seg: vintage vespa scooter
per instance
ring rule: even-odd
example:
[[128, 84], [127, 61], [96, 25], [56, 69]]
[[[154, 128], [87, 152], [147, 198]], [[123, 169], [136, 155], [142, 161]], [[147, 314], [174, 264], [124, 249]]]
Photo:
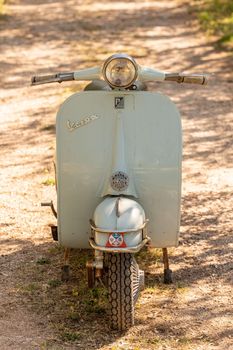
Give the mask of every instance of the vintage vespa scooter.
[[68, 269], [68, 253], [70, 248], [94, 248], [94, 260], [87, 263], [89, 287], [95, 286], [95, 280], [107, 275], [110, 309], [110, 325], [112, 329], [125, 330], [134, 324], [134, 306], [144, 282], [144, 274], [137, 265], [134, 255], [150, 242], [151, 247], [163, 248], [164, 266], [164, 283], [171, 283], [171, 273], [168, 262], [167, 247], [178, 246], [180, 214], [182, 138], [180, 115], [174, 103], [167, 97], [159, 93], [145, 91], [145, 81], [173, 81], [181, 83], [207, 84], [206, 76], [199, 74], [191, 75], [175, 73], [168, 73], [141, 66], [131, 57], [125, 54], [117, 54], [110, 57], [100, 66], [75, 72], [44, 76], [33, 76], [32, 85], [74, 80], [92, 81], [83, 92], [73, 94], [62, 105], [57, 113], [56, 128], [57, 152], [56, 157], [57, 197], [57, 215], [52, 203], [43, 203], [51, 206], [58, 220], [57, 226], [52, 227], [53, 236], [65, 248], [65, 264], [63, 268], [63, 278], [67, 279]]

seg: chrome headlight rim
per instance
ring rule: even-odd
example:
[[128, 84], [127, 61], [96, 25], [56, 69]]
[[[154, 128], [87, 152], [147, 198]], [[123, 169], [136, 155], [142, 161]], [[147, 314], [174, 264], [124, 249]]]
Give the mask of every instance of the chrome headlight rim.
[[[111, 56], [104, 62], [102, 69], [102, 73], [105, 81], [113, 88], [124, 89], [129, 87], [133, 85], [133, 84], [136, 80], [138, 76], [138, 65], [134, 59], [134, 58], [126, 54], [115, 54]], [[130, 83], [127, 84], [123, 86], [120, 86], [116, 84], [114, 84], [108, 79], [107, 74], [106, 75], [108, 65], [114, 60], [118, 60], [116, 59], [123, 59], [128, 60], [132, 65], [133, 63], [134, 71], [134, 75], [133, 79], [131, 79]]]

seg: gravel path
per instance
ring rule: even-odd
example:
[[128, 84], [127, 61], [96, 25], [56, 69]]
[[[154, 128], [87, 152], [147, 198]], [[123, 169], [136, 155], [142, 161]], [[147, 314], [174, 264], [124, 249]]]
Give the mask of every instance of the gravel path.
[[[232, 57], [229, 53], [216, 51], [213, 44], [199, 29], [193, 15], [184, 3], [177, 1], [108, 1], [96, 2], [92, 0], [10, 0], [7, 6], [7, 15], [0, 19], [0, 134], [1, 140], [0, 165], [0, 235], [1, 241], [0, 264], [0, 350], [55, 349], [132, 349], [228, 350], [233, 349], [232, 304], [232, 246], [233, 132], [232, 98], [233, 94]], [[30, 77], [35, 73], [68, 71], [95, 65], [115, 52], [125, 52], [131, 54], [142, 64], [169, 71], [209, 72], [215, 74], [207, 87], [180, 86], [168, 83], [150, 84], [150, 89], [161, 91], [171, 97], [181, 110], [184, 134], [182, 220], [180, 246], [172, 251], [171, 262], [175, 277], [175, 286], [166, 287], [161, 284], [162, 264], [148, 262], [147, 271], [148, 284], [140, 299], [136, 313], [136, 325], [124, 335], [110, 333], [106, 327], [106, 315], [83, 323], [81, 319], [66, 332], [66, 327], [62, 331], [59, 326], [64, 297], [69, 291], [74, 294], [75, 284], [57, 286], [54, 291], [48, 288], [56, 278], [59, 268], [59, 248], [51, 241], [48, 223], [54, 221], [49, 211], [40, 207], [40, 202], [55, 198], [55, 186], [51, 186], [53, 174], [54, 134], [54, 116], [59, 105], [76, 87], [79, 91], [84, 84], [51, 85], [34, 88], [29, 87]], [[48, 268], [36, 264], [42, 256], [48, 256], [54, 264]], [[72, 338], [71, 328], [80, 335]], [[58, 317], [56, 323], [51, 315]]]

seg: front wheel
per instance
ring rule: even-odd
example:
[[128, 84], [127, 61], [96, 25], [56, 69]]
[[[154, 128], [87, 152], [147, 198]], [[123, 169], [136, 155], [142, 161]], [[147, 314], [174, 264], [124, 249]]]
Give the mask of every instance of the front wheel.
[[125, 330], [131, 327], [134, 323], [134, 306], [139, 295], [139, 293], [143, 279], [142, 277], [143, 273], [139, 268], [133, 255], [129, 253], [124, 253], [114, 254], [110, 253], [112, 254], [108, 254], [108, 288], [109, 292], [110, 314], [110, 325], [112, 329]]

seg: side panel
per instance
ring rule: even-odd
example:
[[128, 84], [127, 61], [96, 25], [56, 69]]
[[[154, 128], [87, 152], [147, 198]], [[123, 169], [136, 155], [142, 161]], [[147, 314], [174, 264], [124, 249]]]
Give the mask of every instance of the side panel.
[[[133, 181], [138, 201], [142, 205], [149, 220], [149, 233], [152, 239], [153, 246], [160, 247], [176, 246], [178, 242], [180, 208], [181, 168], [181, 129], [180, 116], [175, 106], [167, 97], [157, 93], [143, 92], [87, 91], [73, 95], [64, 102], [57, 115], [57, 166], [58, 188], [58, 226], [59, 240], [62, 245], [75, 248], [88, 248], [89, 226], [89, 220], [93, 215], [95, 209], [101, 200], [101, 196], [104, 192], [112, 170], [113, 139], [116, 133], [116, 118], [120, 115], [123, 123], [125, 151], [127, 166], [129, 170], [129, 182]], [[124, 97], [124, 108], [115, 109], [115, 97]]]

